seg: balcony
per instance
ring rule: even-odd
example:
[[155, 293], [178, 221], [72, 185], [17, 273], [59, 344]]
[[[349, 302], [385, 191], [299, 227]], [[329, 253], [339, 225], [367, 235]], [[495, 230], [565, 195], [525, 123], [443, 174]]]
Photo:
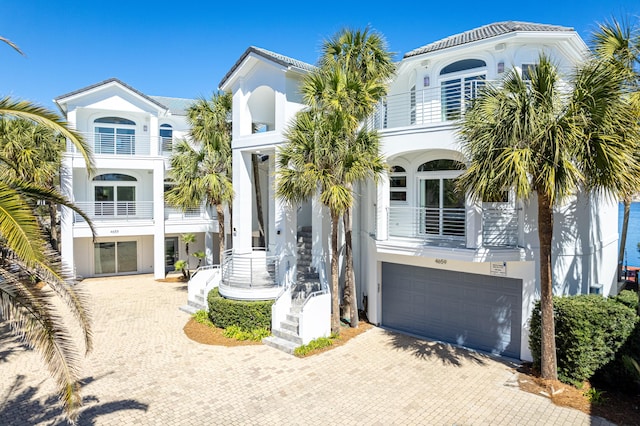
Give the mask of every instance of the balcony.
[[[114, 201], [105, 202], [83, 201], [78, 201], [73, 203], [88, 216], [93, 222], [108, 221], [124, 221], [147, 220], [153, 219], [153, 201]], [[76, 213], [74, 213], [74, 223], [83, 223], [84, 219]]]
[[262, 248], [254, 248], [248, 253], [238, 253], [228, 250], [224, 252], [221, 268], [221, 280], [219, 286], [220, 294], [226, 298], [242, 300], [264, 300], [275, 299], [282, 291], [286, 273], [293, 269], [292, 259], [283, 260], [280, 256], [271, 255]]
[[[424, 241], [425, 245], [432, 246], [456, 248], [467, 248], [467, 210], [459, 208], [389, 207], [388, 212], [388, 229], [389, 239], [411, 239]], [[482, 208], [482, 235], [482, 246], [488, 248], [514, 248], [518, 246], [519, 228], [519, 209], [510, 207], [502, 208]]]
[[201, 206], [202, 207], [190, 208], [183, 211], [182, 209], [170, 207], [165, 207], [164, 212], [164, 219], [168, 221], [181, 221], [195, 219], [208, 219], [210, 218], [205, 207]]
[[[177, 138], [161, 137], [151, 137], [147, 135], [131, 134], [124, 134], [120, 135], [86, 132], [80, 133], [86, 142], [92, 149], [94, 154], [102, 156], [104, 155], [125, 156], [129, 157], [136, 156], [147, 156], [151, 155], [153, 144], [157, 147], [157, 155], [165, 157], [170, 157], [173, 149], [178, 140]], [[67, 143], [67, 152], [77, 153], [77, 150], [73, 144]]]
[[464, 80], [454, 83], [449, 83], [438, 86], [389, 95], [380, 102], [375, 112], [367, 121], [368, 128], [381, 130], [399, 127], [433, 125], [450, 123], [462, 117], [472, 101], [484, 87], [495, 82], [480, 79], [474, 80]]

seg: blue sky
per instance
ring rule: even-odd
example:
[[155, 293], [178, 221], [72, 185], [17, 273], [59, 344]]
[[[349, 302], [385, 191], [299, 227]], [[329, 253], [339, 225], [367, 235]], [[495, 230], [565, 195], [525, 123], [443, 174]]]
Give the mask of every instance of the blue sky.
[[315, 64], [322, 41], [344, 27], [363, 28], [367, 25], [384, 35], [398, 59], [407, 51], [447, 36], [493, 22], [514, 20], [563, 25], [575, 28], [587, 42], [597, 24], [613, 17], [632, 17], [640, 20], [640, 2], [636, 0], [593, 0], [464, 2], [410, 2], [399, 0], [384, 2], [350, 2], [346, 1], [294, 2], [144, 1], [140, 0], [99, 2], [89, 1], [57, 1], [1, 0], [0, 35], [14, 41], [27, 54], [23, 58], [5, 45], [0, 45], [0, 95], [30, 100], [53, 109], [53, 98], [114, 76], [146, 94], [190, 98], [211, 95], [224, 75], [251, 44], [311, 63]]

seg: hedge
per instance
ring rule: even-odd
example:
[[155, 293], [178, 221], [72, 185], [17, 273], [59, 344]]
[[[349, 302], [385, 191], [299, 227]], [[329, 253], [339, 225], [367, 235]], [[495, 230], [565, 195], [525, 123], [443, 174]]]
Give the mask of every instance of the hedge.
[[239, 327], [244, 330], [252, 330], [258, 328], [262, 328], [271, 329], [271, 307], [275, 301], [242, 301], [227, 299], [223, 297], [219, 294], [218, 288], [214, 288], [209, 293], [207, 298], [209, 307], [209, 316], [212, 321], [217, 327], [224, 328], [234, 325]]
[[[599, 370], [594, 377], [594, 381], [599, 382], [603, 382], [610, 386], [612, 385], [621, 390], [632, 392], [640, 392], [640, 372], [630, 363], [629, 359], [633, 359], [640, 364], [640, 318], [636, 317], [636, 324], [634, 329], [629, 337], [621, 348], [617, 352], [614, 360], [608, 363]], [[624, 290], [614, 300], [624, 305], [637, 312], [638, 296], [636, 292], [628, 290]]]
[[[579, 384], [591, 378], [596, 371], [614, 359], [617, 352], [630, 336], [637, 322], [637, 315], [633, 309], [613, 299], [608, 299], [598, 295], [578, 295], [573, 297], [553, 297], [555, 321], [557, 363], [558, 367], [558, 378], [565, 383]], [[541, 330], [540, 311], [540, 302], [537, 301], [530, 320], [530, 333], [529, 342], [534, 362], [534, 367], [540, 368], [540, 334]]]

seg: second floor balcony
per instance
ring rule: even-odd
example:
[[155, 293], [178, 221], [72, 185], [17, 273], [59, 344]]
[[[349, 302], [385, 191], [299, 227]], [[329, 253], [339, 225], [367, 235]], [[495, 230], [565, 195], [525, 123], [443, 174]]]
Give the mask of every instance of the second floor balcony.
[[474, 76], [474, 78], [461, 78], [449, 80], [438, 86], [425, 88], [420, 90], [414, 89], [406, 92], [390, 94], [380, 102], [374, 114], [367, 120], [368, 128], [381, 130], [400, 127], [432, 125], [451, 123], [464, 115], [465, 111], [471, 104], [472, 100], [476, 98], [482, 89], [493, 82]]
[[[132, 133], [119, 133], [81, 132], [82, 137], [92, 149], [95, 155], [104, 156], [124, 156], [128, 157], [139, 156], [155, 156], [170, 157], [173, 151], [173, 147], [177, 144], [178, 139], [174, 137], [154, 137]], [[74, 153], [77, 151], [74, 145], [68, 144], [66, 151]]]
[[508, 206], [502, 207], [483, 207], [479, 213], [479, 229], [470, 226], [470, 222], [474, 220], [478, 213], [464, 208], [437, 208], [393, 206], [387, 209], [387, 227], [389, 240], [400, 239], [410, 239], [424, 241], [425, 245], [455, 248], [478, 248], [469, 246], [469, 240], [476, 242], [477, 238], [468, 238], [470, 231], [478, 234], [480, 246], [487, 248], [513, 248], [518, 247], [520, 228], [520, 209]]
[[[93, 222], [118, 221], [124, 221], [128, 222], [135, 221], [154, 220], [154, 201], [76, 201], [74, 204], [88, 216]], [[185, 211], [170, 207], [164, 207], [164, 220], [174, 222], [201, 220], [211, 220], [205, 206], [195, 208], [190, 208]], [[84, 223], [84, 219], [78, 214], [74, 212], [74, 223]]]

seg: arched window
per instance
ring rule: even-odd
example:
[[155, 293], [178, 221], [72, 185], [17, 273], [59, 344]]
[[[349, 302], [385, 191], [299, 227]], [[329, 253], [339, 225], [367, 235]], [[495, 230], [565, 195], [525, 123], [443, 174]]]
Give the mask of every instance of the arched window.
[[391, 166], [389, 181], [390, 185], [390, 202], [407, 202], [407, 176], [406, 171], [403, 167], [399, 166]]
[[125, 174], [115, 173], [109, 173], [96, 176], [93, 178], [94, 186], [95, 216], [136, 216], [136, 186], [130, 182], [137, 182], [137, 178]]
[[445, 159], [439, 159], [426, 162], [420, 165], [417, 170], [419, 172], [444, 171], [442, 170], [462, 170], [466, 168], [465, 164], [455, 160]]
[[485, 85], [486, 75], [486, 62], [479, 59], [464, 59], [450, 64], [446, 66], [440, 71], [441, 81], [441, 99], [442, 117], [443, 121], [454, 120], [459, 118], [477, 95], [479, 90]]
[[97, 154], [107, 154], [130, 155], [135, 154], [135, 127], [136, 123], [130, 120], [119, 117], [102, 117], [94, 120], [95, 130], [94, 152]]
[[173, 130], [171, 124], [162, 124], [160, 126], [159, 133], [161, 145], [161, 151], [164, 153], [170, 153], [172, 150]]
[[444, 236], [463, 239], [465, 235], [466, 224], [465, 215], [465, 195], [457, 190], [456, 179], [462, 174], [465, 167], [464, 163], [449, 159], [438, 159], [423, 163], [417, 168], [418, 176], [418, 199], [421, 217], [420, 231], [427, 235], [438, 236]]

